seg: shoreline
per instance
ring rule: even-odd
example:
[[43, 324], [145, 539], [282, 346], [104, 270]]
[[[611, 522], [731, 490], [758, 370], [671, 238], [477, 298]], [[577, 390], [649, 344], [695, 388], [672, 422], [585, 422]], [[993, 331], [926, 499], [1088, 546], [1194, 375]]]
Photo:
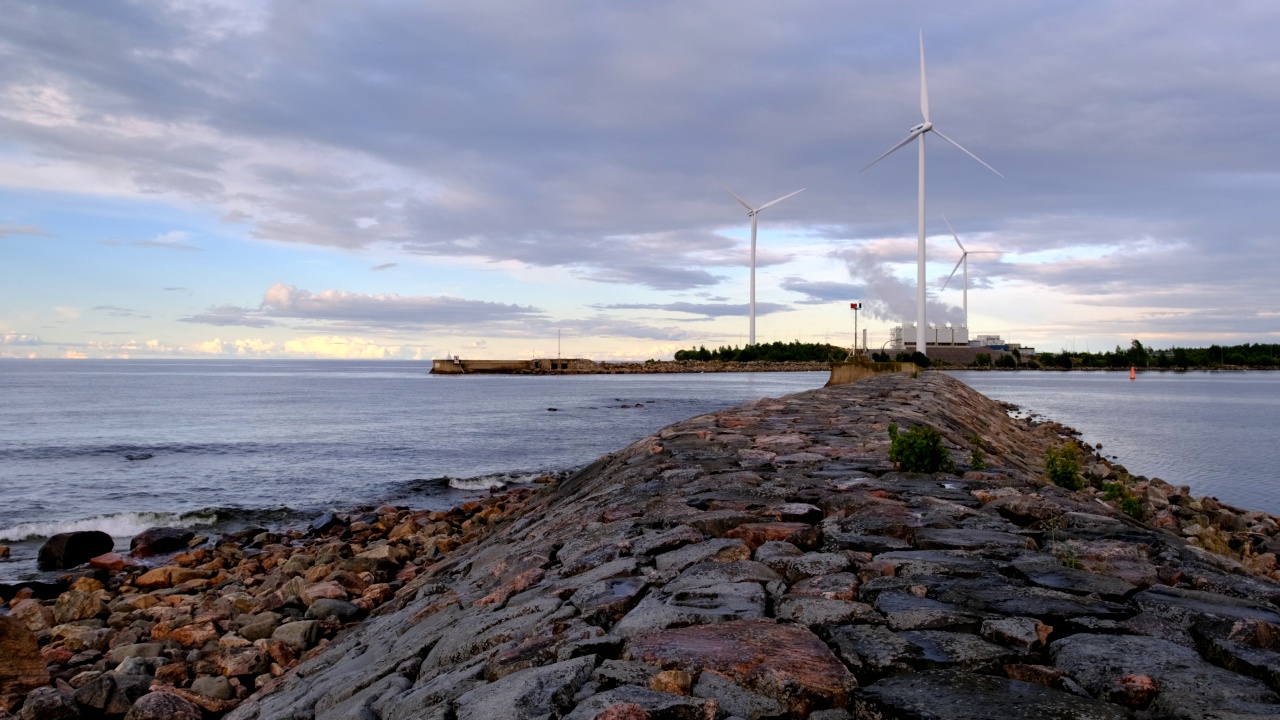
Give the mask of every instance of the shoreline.
[[[317, 519], [310, 533], [267, 533], [203, 545], [172, 556], [168, 572], [114, 570], [46, 601], [29, 600], [2, 609], [33, 622], [87, 615], [44, 628], [39, 654], [63, 682], [51, 685], [68, 698], [101, 697], [103, 704], [145, 688], [120, 666], [147, 677], [145, 691], [174, 694], [216, 716], [243, 704], [231, 718], [285, 718], [285, 709], [387, 708], [416, 703], [420, 710], [480, 718], [500, 691], [528, 699], [549, 683], [558, 688], [553, 708], [573, 718], [627, 704], [656, 712], [663, 702], [699, 711], [743, 703], [802, 716], [825, 707], [899, 712], [909, 704], [898, 678], [917, 677], [943, 696], [987, 685], [994, 701], [1028, 683], [1055, 703], [1079, 702], [1096, 711], [1150, 706], [1190, 683], [1155, 668], [1134, 673], [1160, 686], [1153, 695], [1096, 684], [1054, 648], [1107, 647], [1111, 637], [1161, 641], [1241, 668], [1245, 651], [1272, 652], [1242, 630], [1199, 638], [1178, 617], [1236, 617], [1246, 599], [1253, 622], [1277, 622], [1276, 518], [1190, 497], [1188, 489], [1131, 475], [1089, 449], [1083, 460], [1088, 492], [1072, 493], [1045, 483], [1039, 463], [1044, 450], [1074, 436], [1058, 423], [1009, 418], [1009, 405], [996, 403], [939, 372], [893, 377], [757, 402], [679, 422], [539, 491], [518, 488], [442, 514], [385, 507], [361, 517]], [[950, 476], [899, 474], [887, 460], [887, 422], [935, 426], [959, 468]], [[788, 686], [768, 667], [756, 674], [720, 664], [743, 644], [743, 630], [771, 641], [812, 672]], [[1104, 498], [1103, 483], [1120, 484], [1151, 525], [1128, 518]], [[972, 432], [982, 436], [991, 468], [979, 471], [965, 466]], [[1020, 602], [1016, 614], [987, 600], [979, 579]], [[375, 647], [387, 660], [363, 665], [356, 660]], [[717, 657], [697, 655], [692, 640], [718, 648]], [[292, 633], [315, 643], [292, 651]], [[358, 609], [342, 623], [329, 610], [350, 610]], [[898, 649], [868, 655], [874, 643]]]

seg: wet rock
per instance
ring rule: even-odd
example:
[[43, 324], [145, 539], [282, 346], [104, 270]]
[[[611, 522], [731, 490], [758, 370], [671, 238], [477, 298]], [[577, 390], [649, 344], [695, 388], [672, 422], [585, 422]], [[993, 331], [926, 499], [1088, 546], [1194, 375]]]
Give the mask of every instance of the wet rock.
[[81, 717], [79, 707], [70, 696], [55, 688], [49, 687], [41, 687], [33, 690], [27, 695], [21, 712], [18, 716], [19, 720], [71, 720]]
[[770, 697], [744, 689], [726, 678], [713, 672], [703, 672], [692, 689], [693, 696], [715, 700], [720, 712], [750, 720], [756, 720], [762, 718], [779, 718], [786, 717], [787, 709], [782, 703]]
[[1008, 550], [1017, 551], [1038, 549], [1035, 541], [1030, 537], [997, 531], [959, 528], [953, 529], [922, 528], [915, 533], [915, 547], [922, 550]]
[[1115, 694], [1123, 690], [1125, 676], [1146, 676], [1154, 680], [1159, 689], [1147, 708], [1153, 716], [1184, 719], [1222, 717], [1240, 718], [1257, 717], [1274, 717], [1280, 714], [1280, 698], [1263, 683], [1211, 665], [1191, 649], [1162, 639], [1147, 637], [1086, 634], [1076, 634], [1051, 644], [1050, 652], [1054, 665], [1064, 670], [1094, 696]]
[[1130, 716], [1126, 710], [1101, 701], [1080, 697], [1042, 686], [1003, 678], [952, 670], [938, 670], [888, 678], [858, 690], [852, 704], [857, 718], [892, 718], [904, 720], [988, 720], [992, 718], [1036, 718], [1040, 720], [1127, 720]]
[[32, 689], [48, 684], [49, 676], [34, 633], [18, 620], [4, 615], [0, 615], [0, 710], [8, 710], [15, 706], [20, 698]]
[[857, 684], [853, 676], [818, 638], [805, 628], [760, 620], [733, 622], [660, 631], [633, 639], [624, 650], [624, 657], [650, 662], [671, 669], [680, 669], [695, 673], [710, 671], [720, 674], [736, 684], [779, 701], [793, 714], [805, 715], [814, 710], [844, 705]]
[[195, 533], [187, 528], [175, 527], [155, 527], [144, 531], [131, 539], [130, 544], [130, 553], [137, 557], [148, 557], [186, 549], [189, 542], [194, 538]]
[[967, 670], [988, 672], [992, 671], [1004, 660], [1012, 658], [1016, 655], [1009, 650], [985, 641], [972, 634], [965, 633], [934, 630], [900, 631], [899, 636], [920, 648], [919, 657], [924, 667], [937, 668], [961, 667]]
[[571, 706], [572, 700], [578, 689], [590, 677], [596, 658], [589, 656], [540, 667], [534, 667], [514, 673], [494, 682], [476, 688], [456, 698], [457, 720], [485, 720], [498, 717], [511, 718], [515, 720], [531, 720], [566, 712]]
[[43, 570], [52, 570], [75, 567], [88, 562], [91, 558], [111, 552], [115, 544], [109, 534], [99, 531], [78, 531], [58, 534], [51, 537], [43, 544], [38, 553], [38, 567]]
[[137, 699], [123, 720], [203, 720], [203, 714], [199, 706], [172, 693], [154, 692]]
[[981, 615], [967, 610], [963, 607], [918, 596], [911, 593], [894, 590], [880, 593], [875, 600], [875, 608], [884, 615], [890, 629], [897, 631], [911, 630], [950, 629], [975, 630], [983, 619]]

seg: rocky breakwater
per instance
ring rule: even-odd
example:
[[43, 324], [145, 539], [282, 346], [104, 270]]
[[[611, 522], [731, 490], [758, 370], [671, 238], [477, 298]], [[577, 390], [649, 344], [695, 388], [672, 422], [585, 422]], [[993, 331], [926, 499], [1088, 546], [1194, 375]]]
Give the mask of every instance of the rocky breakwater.
[[[440, 558], [476, 544], [497, 523], [515, 513], [535, 491], [520, 487], [440, 513], [385, 506], [356, 512], [325, 514], [306, 527], [279, 533], [256, 527], [220, 537], [197, 536], [185, 528], [153, 528], [134, 538], [127, 556], [105, 551], [53, 584], [23, 584], [0, 608], [0, 720], [15, 715], [23, 720], [126, 717], [132, 720], [220, 717], [254, 692], [320, 652], [338, 633], [359, 623]], [[41, 553], [49, 562], [82, 563], [77, 553], [101, 540], [92, 533], [75, 533], [52, 538], [46, 546], [73, 552]]]
[[[228, 716], [235, 719], [563, 718], [569, 720], [696, 718], [1280, 718], [1280, 589], [1227, 543], [1212, 553], [1177, 527], [1154, 527], [1122, 514], [1098, 487], [1075, 492], [1047, 483], [1042, 464], [1046, 450], [1072, 441], [1063, 427], [1011, 419], [1003, 407], [942, 374], [894, 375], [752, 404], [676, 424], [539, 493], [477, 545], [449, 554], [407, 583], [362, 625], [339, 635], [323, 651], [265, 686]], [[889, 424], [935, 428], [957, 467], [954, 473], [916, 474], [897, 471], [889, 461]], [[974, 435], [983, 439], [985, 470], [968, 468]], [[1095, 476], [1116, 472], [1094, 454], [1084, 464]], [[1253, 524], [1257, 534], [1271, 538], [1266, 517]]]

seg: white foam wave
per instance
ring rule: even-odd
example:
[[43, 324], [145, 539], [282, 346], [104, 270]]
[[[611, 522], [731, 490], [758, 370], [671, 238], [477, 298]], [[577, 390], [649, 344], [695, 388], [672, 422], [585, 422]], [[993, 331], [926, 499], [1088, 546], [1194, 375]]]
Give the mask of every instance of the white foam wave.
[[483, 477], [463, 479], [450, 478], [448, 482], [449, 486], [456, 489], [474, 491], [505, 487], [506, 483], [494, 477], [490, 476], [488, 477]]
[[198, 527], [214, 524], [218, 519], [212, 514], [207, 515], [192, 513], [183, 515], [159, 512], [131, 512], [105, 515], [75, 520], [23, 523], [10, 527], [0, 529], [0, 541], [16, 542], [49, 537], [59, 533], [98, 530], [117, 538], [130, 538], [149, 528], [160, 526]]

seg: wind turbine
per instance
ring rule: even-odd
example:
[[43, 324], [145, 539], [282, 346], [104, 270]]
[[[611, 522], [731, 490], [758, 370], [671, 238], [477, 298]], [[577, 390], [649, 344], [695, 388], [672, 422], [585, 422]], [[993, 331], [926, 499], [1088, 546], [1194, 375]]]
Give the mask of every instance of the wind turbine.
[[748, 210], [748, 214], [751, 219], [750, 274], [749, 345], [756, 345], [755, 335], [756, 297], [755, 287], [757, 216], [760, 211], [791, 197], [807, 189], [802, 188], [789, 194], [770, 201], [758, 207], [752, 207], [749, 203], [721, 183], [722, 188]]
[[953, 228], [945, 216], [943, 218], [952, 234], [955, 241], [962, 251], [961, 257], [943, 285], [941, 289], [945, 289], [950, 280], [963, 263], [964, 270], [963, 277], [964, 284], [963, 289], [963, 301], [964, 323], [966, 330], [969, 328], [967, 310], [967, 286], [968, 282], [967, 259], [970, 254], [1000, 254], [1001, 251], [968, 251], [961, 243]]
[[956, 147], [999, 176], [1004, 176], [958, 143], [937, 130], [930, 120], [922, 30], [920, 36], [921, 104], [923, 122], [911, 128], [908, 136], [862, 169], [864, 171], [873, 166], [886, 157], [914, 140], [919, 139], [918, 227], [917, 312], [917, 350], [927, 356], [927, 348], [925, 339], [926, 325], [926, 267], [925, 198], [925, 135], [931, 132]]

